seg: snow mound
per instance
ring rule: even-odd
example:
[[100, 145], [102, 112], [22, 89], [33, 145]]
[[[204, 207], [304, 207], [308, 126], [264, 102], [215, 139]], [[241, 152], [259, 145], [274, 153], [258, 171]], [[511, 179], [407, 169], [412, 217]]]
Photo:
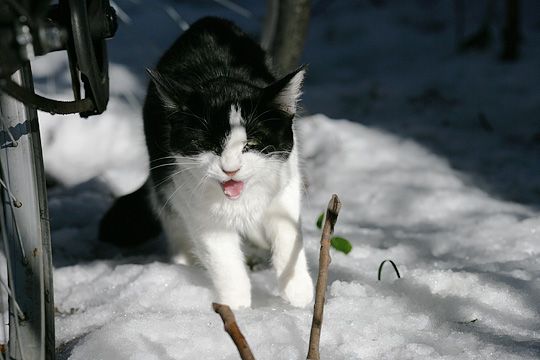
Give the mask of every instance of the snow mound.
[[[319, 114], [298, 121], [306, 189], [302, 215], [308, 260], [315, 275], [320, 234], [314, 223], [334, 192], [340, 196], [343, 206], [336, 228], [337, 234], [350, 240], [354, 249], [347, 255], [333, 251], [321, 343], [322, 359], [540, 359], [540, 224], [538, 180], [538, 67], [539, 51], [538, 1], [523, 1], [522, 58], [513, 65], [498, 62], [499, 40], [485, 53], [455, 55], [454, 2], [331, 2], [313, 2], [312, 23], [304, 57], [310, 66], [305, 85], [304, 104], [308, 110], [352, 120], [334, 120]], [[210, 305], [214, 297], [208, 278], [201, 269], [171, 265], [156, 243], [127, 255], [97, 241], [98, 221], [116, 196], [131, 192], [143, 182], [148, 172], [141, 122], [141, 107], [146, 81], [144, 67], [151, 67], [181, 31], [175, 11], [188, 22], [209, 14], [231, 18], [250, 31], [260, 26], [258, 14], [247, 20], [208, 2], [116, 1], [129, 18], [109, 43], [111, 99], [106, 113], [87, 119], [39, 114], [46, 169], [50, 176], [69, 188], [55, 187], [48, 193], [54, 252], [58, 359], [238, 359], [238, 354]], [[258, 359], [296, 359], [305, 358], [312, 310], [292, 308], [279, 299], [273, 272], [265, 269], [250, 273], [253, 285], [253, 308], [236, 312], [237, 320]], [[32, 63], [38, 92], [68, 99], [68, 66], [59, 54], [50, 54]], [[483, 20], [485, 2], [468, 2], [467, 32], [472, 33]], [[382, 273], [382, 281], [377, 281], [377, 269], [384, 259], [394, 260], [403, 276], [397, 280], [389, 266]], [[503, 29], [501, 7], [496, 7], [494, 32]]]
[[[318, 214], [324, 209], [332, 192], [339, 194], [344, 204], [335, 231], [352, 242], [354, 248], [348, 256], [334, 251], [321, 344], [321, 357], [335, 359], [490, 359], [534, 359], [539, 353], [538, 307], [534, 298], [539, 289], [539, 214], [523, 206], [494, 199], [465, 180], [442, 159], [413, 142], [345, 120], [331, 120], [321, 114], [299, 120], [307, 190], [303, 214], [305, 241], [309, 260], [314, 274], [318, 256], [319, 233], [314, 224]], [[55, 272], [55, 297], [57, 310], [57, 341], [63, 354], [71, 359], [238, 359], [237, 352], [210, 305], [214, 297], [209, 279], [200, 268], [174, 265], [158, 257], [138, 256], [133, 258], [114, 257], [58, 268]], [[236, 312], [237, 319], [255, 354], [261, 359], [297, 359], [306, 355], [312, 309], [295, 309], [279, 299], [273, 272], [268, 269], [252, 273], [254, 307]], [[95, 234], [76, 230], [97, 225], [100, 216], [93, 216], [90, 224], [77, 224], [77, 217], [65, 216], [70, 201], [60, 199], [62, 193], [53, 193], [50, 200], [63, 225], [53, 231], [53, 242], [60, 241], [67, 228], [72, 229], [69, 237], [91, 253], [101, 246], [101, 254], [108, 251], [95, 240]], [[398, 264], [403, 279], [396, 279], [388, 267], [384, 269], [382, 282], [376, 279], [378, 264], [388, 257]], [[90, 193], [103, 194], [103, 187], [88, 185], [70, 195], [71, 201], [85, 207], [76, 197], [88, 198]], [[96, 201], [85, 201], [98, 214], [107, 208]], [[75, 259], [82, 250], [73, 250]]]

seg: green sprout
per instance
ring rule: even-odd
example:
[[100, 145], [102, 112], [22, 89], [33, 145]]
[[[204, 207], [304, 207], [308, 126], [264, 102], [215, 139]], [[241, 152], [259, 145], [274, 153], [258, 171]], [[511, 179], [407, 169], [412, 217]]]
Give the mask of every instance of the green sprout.
[[[343, 254], [348, 254], [352, 249], [352, 244], [346, 239], [342, 237], [336, 236], [335, 236], [331, 238], [330, 243], [331, 241], [331, 245], [335, 250], [345, 253]], [[322, 229], [324, 218], [324, 212], [318, 216], [316, 223], [316, 225], [318, 229]]]
[[390, 262], [394, 269], [397, 276], [397, 278], [401, 278], [399, 271], [396, 265], [392, 260], [388, 259], [383, 261], [382, 261], [379, 267], [378, 272], [378, 281], [381, 281], [381, 278], [383, 267], [386, 262]]

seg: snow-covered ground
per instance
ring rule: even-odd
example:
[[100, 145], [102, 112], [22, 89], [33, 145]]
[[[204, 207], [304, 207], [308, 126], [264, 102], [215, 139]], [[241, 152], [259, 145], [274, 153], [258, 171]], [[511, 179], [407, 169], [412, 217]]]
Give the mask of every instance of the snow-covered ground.
[[[349, 2], [317, 1], [304, 60], [310, 64], [305, 90], [306, 115], [321, 112], [341, 120], [334, 120], [324, 115], [310, 115], [298, 120], [306, 178], [303, 221], [308, 260], [315, 275], [320, 235], [314, 221], [335, 192], [344, 203], [335, 232], [351, 241], [354, 249], [347, 255], [334, 252], [321, 343], [321, 356], [328, 359], [537, 359], [540, 355], [540, 95], [540, 28], [538, 3], [523, 0], [524, 32], [521, 61], [511, 64], [498, 62], [500, 15], [496, 15], [492, 50], [459, 56], [454, 52], [452, 0], [404, 2], [367, 1]], [[147, 165], [141, 130], [140, 108], [145, 89], [144, 67], [151, 67], [168, 44], [180, 33], [179, 24], [170, 19], [175, 8], [188, 23], [209, 12], [239, 19], [211, 3], [138, 0], [116, 1], [130, 18], [111, 42], [111, 102], [105, 115], [88, 119], [41, 114], [46, 171], [61, 184], [50, 189], [49, 200], [54, 256], [57, 345], [60, 359], [238, 359], [237, 352], [210, 306], [213, 296], [209, 280], [200, 269], [168, 264], [159, 241], [125, 255], [97, 240], [98, 222], [116, 194], [128, 193], [145, 180]], [[298, 359], [305, 358], [312, 310], [288, 307], [277, 295], [275, 280], [269, 268], [251, 272], [254, 301], [252, 308], [236, 312], [237, 319], [258, 359]], [[65, 64], [53, 55], [41, 59], [34, 67], [41, 93], [67, 94]], [[399, 279], [386, 267], [381, 282], [377, 281], [377, 267], [385, 259], [394, 260], [403, 278]], [[466, 21], [470, 33], [481, 20], [481, 2], [475, 2]], [[239, 18], [244, 27], [255, 28], [258, 22]]]

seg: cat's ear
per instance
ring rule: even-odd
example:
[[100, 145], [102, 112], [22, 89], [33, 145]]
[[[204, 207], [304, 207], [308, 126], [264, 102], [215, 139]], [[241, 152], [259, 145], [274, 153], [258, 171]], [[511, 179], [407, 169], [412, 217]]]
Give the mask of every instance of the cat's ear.
[[280, 107], [284, 111], [292, 115], [296, 113], [297, 103], [302, 92], [301, 89], [304, 77], [306, 65], [305, 64], [287, 75], [273, 83], [264, 89], [264, 96], [272, 101]]
[[155, 86], [164, 105], [168, 108], [173, 109], [177, 109], [179, 105], [175, 99], [177, 99], [179, 95], [184, 94], [191, 90], [157, 71], [153, 70], [147, 68], [146, 70]]

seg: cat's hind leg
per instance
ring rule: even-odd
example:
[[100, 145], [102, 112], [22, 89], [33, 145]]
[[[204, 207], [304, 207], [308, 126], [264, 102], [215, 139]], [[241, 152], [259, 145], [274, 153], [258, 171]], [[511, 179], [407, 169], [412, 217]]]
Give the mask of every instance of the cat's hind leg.
[[161, 231], [159, 219], [154, 215], [149, 199], [149, 184], [145, 184], [133, 193], [118, 198], [107, 212], [100, 222], [99, 235], [99, 239], [104, 242], [110, 243], [122, 247], [135, 247], [159, 235]]

